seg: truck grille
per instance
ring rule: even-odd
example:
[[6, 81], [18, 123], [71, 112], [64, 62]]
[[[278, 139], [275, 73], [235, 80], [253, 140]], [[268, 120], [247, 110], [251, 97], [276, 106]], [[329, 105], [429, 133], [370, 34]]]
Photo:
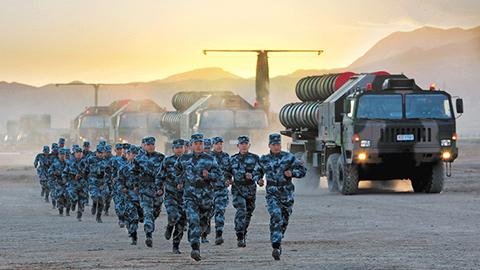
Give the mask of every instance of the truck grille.
[[381, 135], [380, 141], [383, 143], [396, 143], [397, 141], [397, 135], [412, 134], [414, 135], [414, 142], [431, 142], [432, 138], [431, 128], [425, 128], [418, 127], [414, 128], [388, 128], [380, 129]]

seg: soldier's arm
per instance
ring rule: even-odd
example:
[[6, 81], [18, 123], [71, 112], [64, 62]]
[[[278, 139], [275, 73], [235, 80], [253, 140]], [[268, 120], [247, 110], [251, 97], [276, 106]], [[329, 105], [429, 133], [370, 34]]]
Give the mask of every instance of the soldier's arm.
[[183, 184], [184, 168], [181, 159], [178, 159], [175, 163], [174, 167], [175, 169], [175, 178], [177, 185], [183, 185], [184, 183]]
[[166, 176], [166, 166], [165, 161], [163, 161], [160, 166], [155, 176], [155, 186], [157, 190], [157, 191], [163, 188], [164, 183]]
[[294, 178], [301, 178], [305, 177], [307, 170], [303, 163], [292, 155], [292, 162], [290, 170], [291, 170], [293, 179]]
[[267, 162], [264, 157], [257, 159], [257, 161], [254, 169], [253, 178], [256, 183], [260, 185], [260, 180], [264, 180], [263, 179], [265, 172], [265, 170], [263, 164], [263, 163]]
[[34, 167], [37, 168], [39, 161], [39, 155], [38, 153], [34, 160]]
[[215, 158], [212, 158], [212, 166], [209, 171], [208, 178], [209, 180], [214, 181], [219, 181], [223, 180], [222, 178], [223, 174], [221, 169]]

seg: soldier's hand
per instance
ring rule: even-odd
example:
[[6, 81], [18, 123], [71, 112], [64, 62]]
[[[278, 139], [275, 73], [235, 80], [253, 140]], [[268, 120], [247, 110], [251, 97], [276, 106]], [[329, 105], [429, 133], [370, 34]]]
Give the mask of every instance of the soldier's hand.
[[156, 195], [158, 196], [162, 196], [163, 194], [163, 190], [159, 189], [161, 190], [157, 190]]
[[258, 185], [261, 187], [263, 187], [265, 183], [264, 179], [260, 179], [258, 182]]
[[230, 179], [227, 179], [225, 183], [226, 185], [226, 187], [228, 187], [232, 185], [233, 183], [234, 182]]
[[75, 180], [79, 180], [81, 177], [81, 175], [80, 174], [76, 174], [75, 179]]
[[122, 191], [124, 193], [128, 193], [128, 189], [127, 188], [123, 188]]
[[284, 175], [287, 177], [292, 177], [293, 174], [292, 173], [290, 170], [288, 170], [284, 172]]
[[178, 184], [177, 187], [178, 191], [179, 190], [183, 189], [183, 184]]
[[247, 173], [246, 172], [245, 177], [247, 180], [252, 180], [253, 179], [253, 175], [251, 173]]
[[204, 169], [202, 172], [203, 177], [206, 178], [210, 175], [209, 174], [208, 170]]

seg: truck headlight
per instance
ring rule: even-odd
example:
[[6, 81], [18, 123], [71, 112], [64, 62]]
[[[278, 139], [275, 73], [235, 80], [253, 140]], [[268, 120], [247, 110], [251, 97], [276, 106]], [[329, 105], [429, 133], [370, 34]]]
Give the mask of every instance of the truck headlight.
[[451, 140], [449, 139], [442, 139], [441, 141], [441, 145], [442, 147], [446, 147], [451, 146]]
[[365, 148], [366, 148], [370, 147], [371, 143], [371, 141], [369, 140], [361, 140], [360, 145], [360, 147]]

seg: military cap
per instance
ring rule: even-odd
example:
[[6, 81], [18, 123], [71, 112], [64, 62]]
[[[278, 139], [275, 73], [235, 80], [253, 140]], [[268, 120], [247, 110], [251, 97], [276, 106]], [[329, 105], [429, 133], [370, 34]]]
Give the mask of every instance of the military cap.
[[43, 146], [43, 148], [42, 152], [45, 153], [49, 153], [50, 151], [50, 150], [49, 146]]
[[172, 144], [172, 148], [180, 148], [184, 146], [185, 145], [185, 141], [182, 139], [177, 139], [173, 141]]
[[83, 143], [83, 147], [90, 147], [90, 142], [88, 141], [84, 141]]
[[241, 135], [243, 136], [239, 136], [237, 139], [237, 142], [238, 144], [247, 143], [247, 144], [250, 143], [250, 140], [248, 136], [244, 135]]
[[100, 153], [101, 153], [105, 152], [105, 147], [103, 145], [99, 144], [98, 144], [96, 148], [96, 151]]
[[274, 133], [269, 135], [269, 144], [281, 144], [281, 135], [277, 133]]
[[216, 144], [222, 142], [224, 142], [224, 139], [221, 137], [217, 136], [217, 137], [212, 138], [212, 144]]
[[57, 143], [52, 143], [51, 147], [53, 151], [54, 150], [59, 150], [59, 147]]
[[155, 145], [156, 140], [155, 139], [154, 137], [146, 137], [145, 140], [144, 144], [149, 145]]
[[99, 141], [99, 145], [101, 145], [106, 146], [107, 144], [107, 143], [104, 139], [100, 139]]
[[83, 149], [79, 147], [74, 147], [73, 150], [74, 154], [75, 153], [83, 152]]
[[116, 150], [121, 149], [123, 148], [123, 145], [120, 143], [116, 143], [115, 145], [115, 149], [118, 149]]
[[64, 148], [60, 148], [59, 150], [59, 154], [62, 155], [66, 155], [67, 153], [68, 151], [69, 153], [68, 149]]
[[141, 139], [141, 143], [144, 144], [146, 143], [146, 138], [148, 137], [144, 137]]
[[204, 138], [204, 148], [206, 149], [210, 149], [212, 145], [212, 143], [211, 139], [207, 138]]
[[108, 144], [104, 146], [105, 150], [105, 152], [111, 152], [112, 150], [112, 149], [111, 145]]
[[134, 145], [130, 145], [128, 149], [126, 151], [127, 153], [138, 154], [139, 147], [138, 149], [138, 147]]
[[61, 138], [63, 137], [59, 138], [58, 143], [59, 144], [65, 144], [65, 138]]
[[72, 147], [72, 149], [75, 148], [81, 147], [77, 144], [73, 144]]
[[203, 142], [204, 136], [204, 135], [200, 133], [195, 133], [197, 134], [192, 134], [191, 137], [190, 143], [199, 142]]
[[123, 143], [122, 147], [123, 145], [123, 149], [127, 150], [128, 149], [132, 146], [128, 143]]

